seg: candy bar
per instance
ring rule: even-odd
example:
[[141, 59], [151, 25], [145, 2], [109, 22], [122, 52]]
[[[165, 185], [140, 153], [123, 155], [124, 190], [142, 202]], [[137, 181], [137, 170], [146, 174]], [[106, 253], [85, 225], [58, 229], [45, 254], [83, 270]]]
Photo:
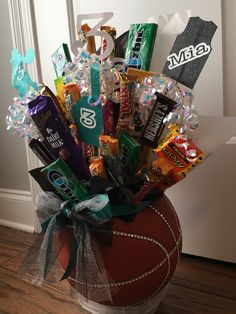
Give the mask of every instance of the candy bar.
[[98, 157], [94, 157], [91, 159], [91, 163], [89, 167], [91, 174], [91, 176], [99, 176], [106, 179], [107, 177], [107, 175], [104, 163], [103, 158], [102, 156], [96, 156]]
[[126, 171], [130, 174], [133, 175], [135, 174], [139, 158], [139, 156], [141, 145], [133, 138], [123, 133], [120, 136], [119, 140], [120, 150], [120, 159], [122, 167], [122, 169]]
[[29, 146], [35, 154], [40, 160], [44, 165], [47, 165], [53, 162], [55, 159], [53, 156], [43, 144], [43, 143], [38, 140], [34, 139], [31, 139]]
[[128, 81], [127, 77], [125, 77], [121, 80], [120, 87], [120, 108], [119, 115], [118, 126], [129, 126], [131, 121], [131, 115], [132, 111], [130, 99], [130, 93], [129, 86], [130, 82]]
[[163, 95], [157, 92], [156, 93], [155, 92], [156, 98], [153, 104], [153, 108], [149, 116], [148, 120], [142, 133], [139, 139], [139, 140], [142, 144], [147, 145], [151, 147], [157, 147], [158, 142], [160, 138], [165, 127], [165, 124], [163, 123], [164, 119], [170, 112], [174, 107], [176, 103], [172, 100]]
[[104, 124], [104, 128], [103, 133], [106, 135], [115, 135], [115, 125], [116, 127], [115, 120], [115, 105], [117, 108], [117, 104], [113, 103], [114, 102], [109, 99], [108, 98], [104, 104], [103, 103], [102, 110], [103, 120]]
[[[111, 26], [101, 26], [101, 31], [106, 32], [111, 36], [113, 40], [115, 40], [116, 34], [116, 28]], [[107, 47], [107, 43], [105, 38], [103, 37], [102, 36], [101, 47], [101, 54], [104, 53]], [[103, 59], [103, 61], [112, 60], [114, 57], [115, 52], [115, 48], [114, 47], [111, 53], [108, 58]]]
[[42, 169], [41, 172], [46, 175], [47, 178], [50, 183], [54, 186], [58, 193], [62, 196], [64, 200], [82, 200], [86, 198], [89, 194], [86, 189], [83, 185], [76, 177], [69, 167], [68, 166], [63, 160], [59, 159], [56, 160], [56, 161]]
[[144, 24], [133, 24], [130, 26], [129, 33], [125, 57], [126, 62], [128, 67], [145, 70], [148, 71], [150, 67], [151, 59], [157, 32], [157, 24], [151, 23]]
[[116, 156], [118, 155], [119, 147], [118, 140], [115, 138], [110, 137], [112, 136], [106, 135], [101, 135], [99, 138], [100, 146], [102, 155], [111, 155]]
[[172, 168], [173, 173], [188, 172], [192, 168], [198, 163], [202, 162], [204, 159], [203, 153], [195, 146], [191, 140], [180, 140], [177, 136], [169, 142], [162, 146], [162, 148], [154, 150], [156, 152], [156, 156], [158, 160], [163, 160], [166, 165], [170, 165], [173, 169]]
[[55, 108], [50, 97], [44, 96], [39, 96], [29, 103], [29, 112], [36, 125], [50, 148], [50, 152], [57, 158], [59, 156], [59, 152], [63, 149], [69, 152], [69, 156], [66, 162], [79, 178], [84, 179], [88, 179], [90, 175], [88, 167], [82, 155], [74, 141], [70, 133], [70, 129], [66, 125]]
[[95, 40], [94, 36], [87, 36], [87, 33], [91, 30], [90, 26], [86, 23], [86, 24], [81, 25], [81, 30], [83, 33], [85, 37], [85, 39], [87, 43], [87, 49], [90, 54], [92, 54], [96, 53], [96, 47]]

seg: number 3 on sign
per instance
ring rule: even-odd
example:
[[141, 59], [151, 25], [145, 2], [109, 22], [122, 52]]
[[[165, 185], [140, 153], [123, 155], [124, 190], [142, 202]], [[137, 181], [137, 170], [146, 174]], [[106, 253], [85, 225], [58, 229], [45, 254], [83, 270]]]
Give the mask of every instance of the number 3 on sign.
[[[99, 30], [102, 25], [103, 25], [113, 17], [113, 13], [111, 12], [102, 12], [104, 13], [85, 14], [81, 14], [77, 16], [77, 24], [76, 29], [77, 27], [77, 32], [80, 34], [82, 21], [88, 19], [102, 19], [85, 35], [89, 37], [91, 36], [95, 36], [104, 37], [107, 43], [107, 44], [106, 48], [104, 52], [98, 56], [99, 60], [102, 60], [107, 58], [111, 53], [113, 49], [114, 45], [114, 43], [112, 37], [107, 33]], [[76, 41], [72, 43], [71, 49], [75, 57], [78, 53], [78, 47], [82, 47], [82, 43], [81, 40], [76, 40]]]
[[95, 112], [93, 110], [85, 108], [80, 108], [80, 123], [86, 128], [92, 129], [96, 127]]

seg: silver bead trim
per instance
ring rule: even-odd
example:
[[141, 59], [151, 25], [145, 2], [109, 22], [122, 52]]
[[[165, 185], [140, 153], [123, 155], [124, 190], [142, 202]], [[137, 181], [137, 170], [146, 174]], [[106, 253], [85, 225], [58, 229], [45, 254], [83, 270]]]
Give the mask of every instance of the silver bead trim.
[[[94, 227], [93, 231], [97, 232], [108, 233], [112, 234], [116, 236], [120, 236], [136, 238], [136, 239], [143, 240], [150, 242], [162, 248], [166, 255], [166, 256], [161, 262], [151, 269], [134, 278], [125, 281], [119, 282], [114, 282], [107, 284], [87, 284], [88, 287], [93, 288], [97, 288], [118, 287], [133, 283], [146, 277], [149, 276], [156, 271], [166, 262], [168, 263], [168, 270], [166, 275], [158, 291], [163, 287], [169, 275], [170, 271], [170, 258], [176, 250], [177, 249], [178, 251], [178, 246], [182, 237], [180, 236], [175, 246], [169, 254], [168, 253], [166, 249], [159, 242], [152, 238], [135, 234], [132, 234], [113, 230], [113, 231], [101, 229], [95, 229]], [[72, 279], [73, 280], [82, 285], [86, 285], [86, 283], [78, 280]]]

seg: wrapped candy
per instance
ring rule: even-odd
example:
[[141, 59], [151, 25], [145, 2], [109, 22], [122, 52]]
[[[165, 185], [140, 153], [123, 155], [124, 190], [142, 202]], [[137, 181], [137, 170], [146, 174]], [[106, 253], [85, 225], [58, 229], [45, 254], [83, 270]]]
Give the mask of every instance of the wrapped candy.
[[[46, 279], [57, 257], [63, 267], [62, 279], [69, 278], [80, 296], [104, 304], [111, 304], [115, 300], [119, 307], [117, 313], [126, 313], [127, 302], [119, 302], [117, 295], [126, 300], [126, 295], [120, 287], [124, 285], [134, 285], [139, 292], [137, 281], [144, 280], [149, 288], [147, 277], [151, 274], [145, 270], [142, 276], [135, 273], [135, 279], [115, 282], [107, 269], [106, 251], [115, 243], [115, 236], [123, 236], [140, 240], [156, 245], [160, 240], [150, 227], [150, 237], [113, 230], [113, 224], [117, 216], [126, 223], [125, 230], [133, 223], [132, 228], [136, 228], [136, 216], [144, 209], [139, 229], [145, 234], [143, 221], [152, 224], [146, 217], [152, 216], [155, 222], [158, 213], [158, 230], [164, 222], [166, 231], [171, 229], [169, 243], [175, 243], [172, 251], [158, 244], [158, 255], [160, 262], [153, 271], [154, 273], [166, 263], [176, 266], [181, 249], [181, 231], [173, 210], [167, 207], [168, 218], [171, 211], [174, 217], [170, 224], [153, 204], [153, 200], [159, 199], [162, 204], [164, 190], [183, 179], [189, 171], [204, 160], [204, 155], [191, 139], [192, 134], [198, 127], [198, 114], [193, 105], [193, 87], [210, 52], [210, 41], [216, 28], [214, 24], [191, 18], [184, 34], [178, 37], [163, 69], [162, 73], [148, 72], [157, 29], [157, 24], [132, 24], [129, 34], [124, 34], [113, 43], [114, 27], [103, 25], [113, 16], [111, 12], [104, 13], [79, 15], [77, 21], [77, 31], [80, 38], [70, 47], [75, 57], [70, 59], [69, 52], [64, 43], [53, 55], [53, 61], [58, 77], [55, 81], [57, 98], [47, 86], [39, 93], [29, 92], [26, 86], [14, 84], [22, 97], [14, 99], [14, 104], [9, 107], [10, 112], [7, 118], [7, 128], [30, 140], [30, 146], [36, 154], [44, 163], [44, 167], [31, 170], [30, 173], [47, 193], [38, 195], [37, 206], [45, 236], [33, 270], [24, 268], [35, 275], [35, 282], [39, 283]], [[157, 289], [149, 289], [146, 297], [163, 289], [172, 275], [173, 269], [166, 272], [160, 270], [161, 282]], [[24, 73], [28, 83], [37, 90], [38, 85], [31, 81], [22, 67], [22, 63], [29, 60], [19, 59], [21, 63], [17, 75]], [[199, 33], [204, 34], [205, 44], [192, 45], [191, 29], [194, 30], [194, 40], [199, 41]], [[83, 19], [101, 19], [94, 27], [82, 23]], [[94, 36], [101, 36], [101, 50], [96, 50]], [[188, 68], [193, 68], [194, 74], [184, 87]], [[132, 293], [132, 301], [143, 302], [142, 296]], [[107, 235], [106, 243], [96, 234], [100, 232]], [[183, 45], [187, 45], [189, 55], [185, 52]], [[62, 255], [66, 252], [70, 252], [66, 259]], [[138, 308], [130, 306], [131, 312]], [[71, 230], [68, 241], [68, 228]], [[173, 224], [175, 231], [171, 230]]]

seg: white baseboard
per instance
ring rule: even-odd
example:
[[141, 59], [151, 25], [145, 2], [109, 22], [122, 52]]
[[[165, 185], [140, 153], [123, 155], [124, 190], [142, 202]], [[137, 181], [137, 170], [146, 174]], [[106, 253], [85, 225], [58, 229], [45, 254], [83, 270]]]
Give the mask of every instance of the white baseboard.
[[30, 191], [13, 190], [7, 189], [0, 189], [0, 225], [8, 226], [15, 229], [22, 230], [28, 232], [34, 232], [35, 228], [34, 229], [35, 219], [35, 214], [34, 207]]
[[22, 224], [12, 221], [1, 219], [0, 220], [0, 225], [15, 229], [31, 233], [35, 232], [34, 231], [34, 226], [30, 226], [28, 225]]
[[236, 136], [235, 136], [231, 138], [226, 144], [236, 144]]

